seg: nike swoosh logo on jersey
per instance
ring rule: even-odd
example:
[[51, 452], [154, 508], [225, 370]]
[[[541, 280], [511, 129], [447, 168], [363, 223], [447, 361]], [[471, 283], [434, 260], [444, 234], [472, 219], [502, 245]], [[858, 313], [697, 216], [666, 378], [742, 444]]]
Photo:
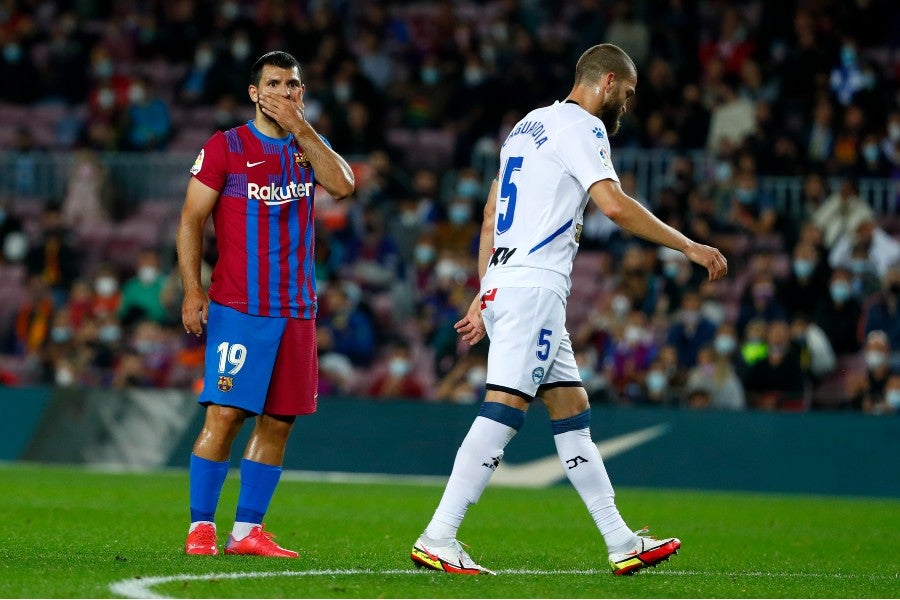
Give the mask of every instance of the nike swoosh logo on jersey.
[[266, 161], [261, 161], [253, 163], [252, 163], [248, 161], [247, 160], [246, 165], [248, 168], [257, 166], [264, 163]]

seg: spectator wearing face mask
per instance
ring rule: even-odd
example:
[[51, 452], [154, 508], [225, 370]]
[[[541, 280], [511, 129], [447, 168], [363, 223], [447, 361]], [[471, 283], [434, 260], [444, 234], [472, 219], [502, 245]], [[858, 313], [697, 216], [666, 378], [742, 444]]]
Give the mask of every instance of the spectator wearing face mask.
[[28, 245], [27, 236], [24, 231], [22, 220], [17, 216], [11, 213], [9, 202], [4, 197], [0, 201], [0, 264], [7, 263], [19, 263], [27, 254]]
[[377, 398], [404, 398], [423, 399], [425, 395], [425, 387], [420, 378], [419, 374], [415, 372], [409, 346], [403, 343], [396, 342], [389, 352], [387, 363], [387, 370], [373, 381], [366, 392], [369, 396]]
[[874, 217], [866, 217], [857, 223], [853, 230], [845, 233], [836, 241], [829, 254], [829, 262], [832, 267], [839, 265], [852, 266], [854, 254], [861, 253], [861, 258], [867, 261], [871, 270], [881, 278], [891, 266], [900, 261], [900, 242], [895, 239], [878, 226]]
[[165, 277], [160, 270], [159, 257], [156, 251], [151, 249], [144, 249], [139, 255], [134, 276], [125, 281], [122, 291], [122, 300], [118, 312], [123, 322], [129, 324], [141, 320], [149, 320], [161, 324], [166, 322], [168, 315], [162, 301], [162, 293], [165, 283]]
[[160, 98], [154, 95], [152, 86], [143, 78], [135, 77], [131, 82], [128, 92], [128, 106], [125, 112], [125, 143], [126, 149], [138, 151], [163, 150], [172, 133], [171, 118], [167, 104]]
[[743, 231], [751, 235], [765, 235], [773, 232], [777, 219], [774, 199], [759, 187], [757, 177], [750, 171], [738, 174], [735, 187], [731, 198], [731, 208], [729, 220]]
[[746, 326], [744, 330], [744, 340], [740, 347], [740, 359], [738, 363], [739, 371], [742, 380], [746, 380], [746, 375], [755, 364], [766, 359], [768, 354], [768, 349], [765, 341], [765, 337], [767, 328], [767, 322], [759, 318], [754, 318]]
[[116, 203], [115, 192], [109, 170], [101, 160], [97, 153], [86, 150], [76, 154], [75, 162], [66, 185], [66, 191], [61, 208], [63, 222], [77, 232], [82, 232], [108, 226], [114, 217], [122, 211]]
[[792, 341], [788, 323], [782, 320], [778, 320], [769, 324], [766, 334], [767, 357], [756, 363], [749, 369], [743, 382], [748, 394], [749, 404], [755, 408], [771, 410], [781, 408], [794, 407], [802, 400], [804, 391], [804, 373], [802, 369], [799, 349]]
[[93, 149], [103, 151], [119, 149], [122, 133], [121, 123], [123, 114], [128, 105], [128, 94], [131, 80], [121, 72], [108, 49], [100, 44], [91, 50], [90, 61], [90, 89], [88, 97], [88, 113], [83, 128], [84, 142]]
[[756, 275], [749, 288], [742, 299], [737, 324], [738, 330], [744, 330], [749, 322], [755, 319], [761, 319], [767, 322], [775, 320], [783, 320], [787, 318], [787, 312], [776, 297], [774, 281], [769, 273], [763, 272]]
[[877, 135], [873, 133], [869, 133], [864, 137], [862, 147], [859, 154], [855, 171], [858, 176], [862, 178], [882, 178], [890, 176], [890, 164], [883, 152]]
[[787, 311], [788, 316], [792, 317], [800, 313], [812, 314], [815, 310], [819, 299], [827, 293], [830, 269], [820, 258], [819, 252], [811, 244], [804, 242], [798, 242], [794, 247], [790, 275], [777, 285], [777, 297]]
[[624, 325], [615, 326], [616, 338], [614, 349], [605, 366], [605, 375], [619, 397], [627, 403], [641, 397], [641, 382], [659, 351], [647, 326], [647, 317], [639, 310], [632, 310], [628, 315]]
[[329, 353], [320, 357], [319, 364], [318, 392], [320, 396], [339, 395], [345, 395], [351, 392], [355, 376], [355, 372], [352, 364], [347, 357], [336, 353]]
[[611, 356], [615, 346], [614, 330], [615, 324], [626, 318], [631, 310], [631, 302], [621, 289], [616, 289], [612, 295], [601, 294], [597, 296], [594, 304], [581, 325], [575, 330], [572, 338], [574, 347], [589, 349], [597, 357], [594, 362], [599, 365], [603, 365], [607, 357]]
[[885, 403], [888, 380], [891, 376], [891, 370], [889, 360], [891, 349], [887, 336], [883, 331], [876, 330], [867, 335], [864, 350], [865, 372], [855, 374], [847, 379], [847, 391], [846, 395], [849, 400], [847, 407], [866, 412], [871, 412], [875, 406]]
[[464, 196], [456, 195], [447, 207], [446, 221], [439, 223], [435, 230], [435, 240], [438, 248], [466, 255], [477, 256], [477, 246], [480, 227], [473, 219], [473, 201]]
[[320, 353], [336, 352], [349, 358], [353, 366], [366, 366], [371, 363], [376, 344], [375, 330], [370, 316], [359, 307], [359, 290], [354, 284], [335, 282], [328, 285], [325, 290], [317, 327], [317, 345]]
[[873, 404], [871, 412], [874, 414], [891, 414], [895, 415], [900, 414], [900, 373], [893, 373], [889, 378], [887, 382], [883, 401]]
[[801, 350], [801, 364], [804, 370], [809, 372], [814, 382], [819, 380], [834, 370], [836, 363], [836, 357], [826, 334], [818, 324], [809, 320], [808, 316], [804, 313], [798, 313], [791, 324], [791, 333], [794, 341]]
[[856, 243], [853, 248], [849, 259], [845, 264], [852, 274], [852, 285], [855, 295], [864, 300], [880, 291], [881, 287], [881, 281], [869, 256], [868, 248], [861, 243]]
[[882, 288], [880, 293], [868, 307], [864, 315], [864, 328], [866, 334], [876, 330], [883, 330], [888, 337], [890, 345], [894, 349], [891, 362], [894, 369], [900, 369], [900, 262], [889, 269], [882, 279]]
[[665, 367], [658, 358], [651, 366], [644, 377], [643, 396], [638, 402], [654, 406], [676, 406], [680, 403], [680, 399], [676, 389], [675, 390], [666, 372]]
[[837, 355], [844, 355], [856, 352], [860, 347], [858, 335], [858, 327], [861, 315], [861, 308], [859, 300], [854, 295], [852, 284], [852, 276], [849, 270], [839, 267], [833, 271], [829, 287], [829, 294], [821, 299], [815, 315], [815, 320], [825, 332], [834, 350]]
[[590, 403], [609, 403], [610, 399], [610, 395], [608, 387], [608, 383], [601, 373], [597, 368], [598, 363], [597, 354], [592, 348], [587, 350], [579, 350], [575, 352], [575, 357], [579, 372], [579, 376], [586, 392]]
[[663, 247], [659, 251], [658, 255], [661, 262], [661, 269], [663, 277], [662, 291], [669, 300], [671, 306], [682, 306], [685, 290], [695, 288], [707, 277], [699, 270], [695, 270], [692, 264], [682, 252]]
[[724, 410], [743, 410], [746, 405], [746, 400], [743, 386], [736, 374], [731, 362], [730, 356], [734, 349], [734, 342], [733, 337], [725, 337], [732, 334], [723, 332], [717, 335], [713, 346], [706, 346], [699, 351], [697, 364], [689, 373], [686, 388], [689, 397], [694, 390], [701, 390], [709, 394], [708, 408]]
[[458, 404], [473, 404], [482, 400], [486, 391], [487, 359], [484, 346], [474, 349], [456, 363], [440, 381], [435, 391], [434, 397], [440, 401]]
[[631, 303], [632, 307], [640, 310], [647, 314], [653, 314], [660, 296], [661, 281], [659, 277], [651, 272], [652, 262], [648, 257], [644, 249], [639, 244], [631, 244], [625, 250], [622, 256], [617, 285]]
[[874, 217], [873, 212], [867, 203], [860, 198], [856, 181], [851, 179], [845, 179], [841, 183], [838, 191], [829, 196], [811, 215], [811, 221], [822, 230], [824, 246], [830, 249], [845, 232], [853, 231], [860, 222]]
[[109, 265], [104, 265], [98, 271], [93, 281], [93, 295], [91, 313], [99, 317], [105, 316], [108, 314], [118, 314], [122, 299], [122, 295], [120, 289], [119, 276], [113, 267]]
[[48, 337], [40, 352], [44, 382], [60, 387], [69, 387], [77, 385], [81, 379], [79, 362], [76, 354], [75, 329], [70, 320], [67, 308], [61, 308], [54, 313], [51, 322]]
[[686, 368], [692, 368], [696, 363], [699, 350], [712, 341], [716, 334], [716, 326], [701, 314], [701, 303], [699, 294], [695, 291], [690, 291], [684, 294], [676, 322], [670, 326], [667, 337], [667, 344], [674, 346], [677, 350], [679, 363]]
[[438, 257], [436, 246], [434, 242], [433, 236], [429, 233], [419, 235], [412, 252], [411, 277], [415, 288], [421, 292], [427, 290], [431, 285], [434, 275], [434, 267]]
[[408, 274], [410, 266], [414, 268], [416, 262], [415, 253], [419, 238], [425, 228], [422, 217], [418, 210], [416, 202], [410, 197], [401, 199], [398, 203], [398, 210], [396, 216], [392, 216], [385, 224], [387, 233], [394, 242], [400, 257]]
[[352, 278], [362, 286], [374, 290], [383, 290], [389, 288], [394, 280], [402, 274], [398, 247], [386, 224], [384, 215], [374, 207], [370, 206], [363, 209], [362, 218], [354, 243], [348, 245], [344, 260], [346, 267]]
[[213, 77], [216, 70], [215, 65], [217, 58], [214, 45], [211, 40], [206, 40], [199, 43], [195, 49], [193, 61], [177, 86], [177, 94], [180, 101], [188, 105], [201, 104], [211, 104], [216, 100], [213, 87]]

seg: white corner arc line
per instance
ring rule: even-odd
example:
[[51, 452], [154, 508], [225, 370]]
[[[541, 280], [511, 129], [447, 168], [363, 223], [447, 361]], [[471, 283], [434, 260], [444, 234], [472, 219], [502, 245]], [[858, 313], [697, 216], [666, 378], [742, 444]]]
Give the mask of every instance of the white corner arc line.
[[[359, 575], [416, 575], [433, 574], [433, 571], [410, 569], [372, 570], [368, 569], [328, 569], [326, 570], [292, 571], [234, 572], [198, 574], [185, 574], [151, 577], [140, 577], [121, 580], [110, 584], [109, 588], [112, 593], [125, 598], [138, 598], [167, 599], [171, 597], [154, 592], [152, 588], [158, 585], [179, 581], [200, 581], [220, 579], [235, 579], [277, 577], [346, 576]], [[684, 570], [646, 570], [639, 576], [714, 576], [731, 578], [738, 577], [774, 577], [795, 578], [854, 579], [875, 581], [900, 580], [900, 573], [892, 574], [858, 573], [802, 573], [749, 571], [727, 572]], [[607, 569], [569, 570], [549, 570], [510, 569], [497, 571], [498, 575], [584, 575], [589, 576], [610, 574]]]

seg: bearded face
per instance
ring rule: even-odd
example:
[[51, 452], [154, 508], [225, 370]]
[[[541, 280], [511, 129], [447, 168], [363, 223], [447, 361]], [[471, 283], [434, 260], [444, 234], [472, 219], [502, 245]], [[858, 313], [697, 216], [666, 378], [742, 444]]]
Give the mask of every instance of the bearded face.
[[618, 94], [612, 94], [606, 101], [601, 108], [601, 112], [599, 117], [603, 122], [607, 130], [608, 136], [614, 136], [619, 131], [621, 115], [623, 114], [623, 109], [626, 101], [618, 97]]

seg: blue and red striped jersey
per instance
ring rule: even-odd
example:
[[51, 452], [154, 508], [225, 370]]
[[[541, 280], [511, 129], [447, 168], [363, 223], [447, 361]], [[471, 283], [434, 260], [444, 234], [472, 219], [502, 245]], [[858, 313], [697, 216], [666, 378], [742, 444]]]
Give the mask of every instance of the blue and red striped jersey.
[[314, 264], [314, 171], [294, 137], [272, 138], [261, 133], [252, 121], [224, 132], [217, 131], [205, 144], [191, 170], [194, 178], [221, 193], [212, 213], [218, 247], [218, 259], [213, 271], [209, 297], [216, 302], [251, 315], [290, 317], [308, 319], [315, 318], [317, 310]]

